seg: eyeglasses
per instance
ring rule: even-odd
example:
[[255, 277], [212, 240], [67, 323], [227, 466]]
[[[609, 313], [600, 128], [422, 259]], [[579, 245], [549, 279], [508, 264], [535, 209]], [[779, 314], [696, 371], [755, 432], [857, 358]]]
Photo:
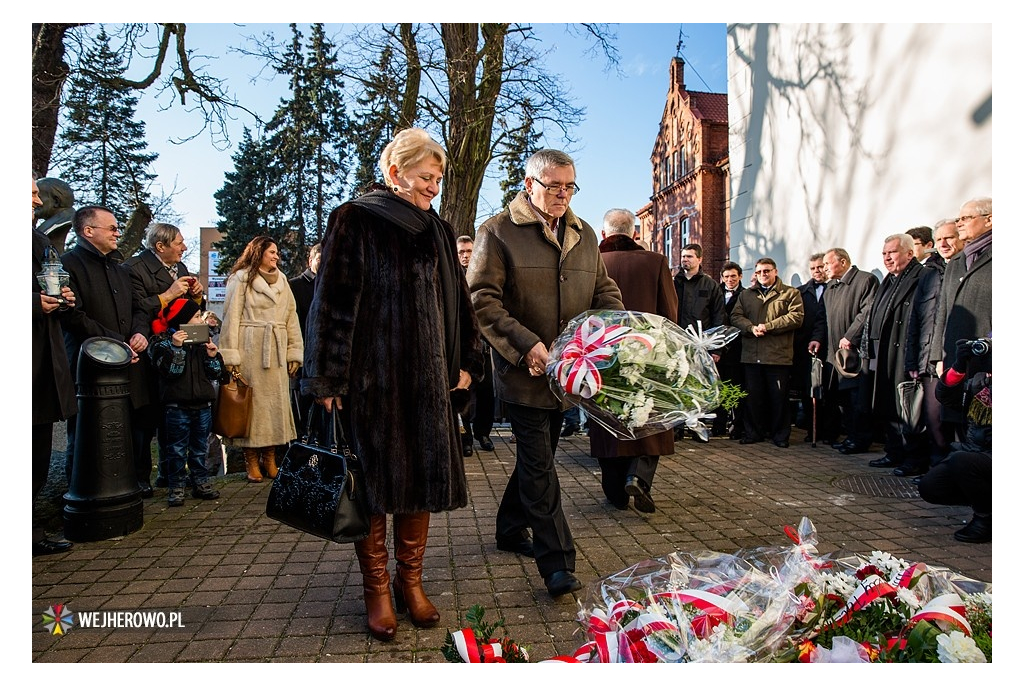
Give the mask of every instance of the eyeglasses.
[[111, 226], [96, 226], [94, 225], [90, 227], [97, 228], [101, 228], [109, 231], [113, 233], [121, 232], [122, 230], [119, 226], [115, 225]]
[[771, 273], [775, 271], [775, 269], [768, 268], [768, 269], [755, 270], [754, 273], [756, 275], [766, 275]]
[[959, 217], [954, 220], [954, 224], [960, 224], [965, 223], [974, 219], [984, 217], [991, 216], [991, 214], [978, 214], [976, 215], [968, 215]]
[[572, 195], [580, 192], [580, 188], [577, 184], [573, 183], [569, 185], [547, 185], [535, 177], [531, 177], [534, 181], [542, 186], [549, 195], [556, 195], [564, 191], [568, 195]]

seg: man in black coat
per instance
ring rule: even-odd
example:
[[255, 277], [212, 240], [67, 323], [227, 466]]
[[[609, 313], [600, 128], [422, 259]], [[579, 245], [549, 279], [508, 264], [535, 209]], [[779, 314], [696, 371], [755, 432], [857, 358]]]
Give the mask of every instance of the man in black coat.
[[[811, 423], [814, 412], [812, 403], [810, 377], [812, 365], [812, 358], [824, 359], [827, 353], [827, 320], [823, 297], [827, 281], [823, 259], [825, 253], [817, 253], [810, 256], [809, 263], [810, 280], [798, 287], [804, 308], [804, 318], [801, 326], [794, 335], [793, 365], [790, 386], [796, 393], [800, 400], [802, 410], [797, 422], [798, 427], [804, 428], [809, 432], [805, 441], [810, 441], [813, 433]], [[835, 436], [824, 436], [824, 440], [831, 442]]]
[[[36, 277], [43, 267], [48, 251], [52, 251], [50, 260], [56, 259], [56, 253], [47, 237], [34, 228], [32, 234], [32, 277], [33, 281], [31, 305], [32, 317], [32, 482], [33, 502], [46, 484], [51, 464], [53, 424], [65, 420], [77, 413], [77, 404], [74, 384], [62, 340], [60, 321], [75, 305], [75, 293], [67, 286], [61, 288], [60, 297], [49, 295], [42, 291]], [[33, 555], [58, 553], [70, 550], [73, 544], [60, 536], [46, 536], [41, 526], [33, 524]], [[32, 208], [43, 206], [34, 175], [32, 185]]]
[[[138, 362], [139, 354], [147, 348], [151, 321], [142, 310], [133, 304], [133, 288], [128, 270], [123, 266], [117, 244], [120, 228], [112, 212], [103, 206], [85, 206], [76, 211], [72, 225], [77, 237], [76, 246], [62, 257], [63, 266], [70, 275], [70, 286], [77, 296], [76, 306], [62, 322], [65, 333], [65, 343], [73, 376], [76, 372], [80, 346], [86, 339], [96, 336], [108, 337], [126, 343], [133, 352], [133, 361], [128, 370], [131, 407], [133, 457], [140, 486], [148, 484], [152, 465], [148, 445], [143, 445], [144, 434], [137, 426], [145, 426], [145, 419], [136, 420], [138, 414], [146, 408], [151, 399], [144, 366]], [[66, 469], [70, 483], [74, 450], [74, 431], [69, 430], [69, 447]]]
[[[721, 380], [735, 385], [744, 388], [744, 371], [740, 360], [741, 352], [741, 341], [738, 336], [733, 342], [721, 350], [716, 365]], [[721, 272], [721, 289], [726, 323], [730, 320], [732, 312], [744, 287], [742, 283], [742, 267], [737, 263], [730, 261], [723, 264]], [[743, 398], [731, 413], [719, 407], [715, 411], [716, 416], [713, 422], [712, 435], [721, 436], [728, 432], [730, 439], [741, 439], [743, 435], [742, 421], [739, 417], [744, 415]]]
[[908, 425], [901, 420], [898, 408], [899, 397], [896, 386], [907, 379], [906, 368], [906, 344], [908, 323], [918, 281], [924, 268], [914, 257], [913, 241], [910, 235], [903, 233], [888, 236], [885, 240], [882, 253], [884, 266], [888, 272], [877, 290], [865, 327], [860, 346], [861, 359], [868, 359], [868, 377], [871, 389], [872, 410], [875, 423], [884, 426], [886, 456], [870, 461], [869, 465], [875, 467], [895, 467], [893, 474], [897, 476], [914, 476], [922, 474], [927, 470], [928, 454], [923, 448], [922, 436], [917, 425]]
[[[147, 228], [143, 241], [144, 249], [124, 262], [132, 281], [133, 306], [141, 310], [149, 321], [153, 321], [166, 306], [180, 297], [189, 297], [202, 308], [206, 308], [202, 283], [190, 274], [182, 259], [187, 248], [181, 231], [174, 225], [163, 223], [154, 223]], [[163, 436], [163, 406], [158, 400], [158, 373], [150, 366], [149, 355], [141, 355], [138, 364], [144, 368], [152, 401], [147, 408], [136, 413], [140, 425], [132, 427], [140, 432], [142, 453], [147, 454], [154, 435], [158, 436], [159, 454], [159, 474], [156, 483], [158, 487], [166, 486], [164, 471], [165, 451]], [[139, 481], [145, 498], [153, 495], [148, 476]], [[145, 469], [140, 464], [140, 472]]]
[[[297, 314], [302, 335], [305, 342], [305, 333], [306, 319], [314, 296], [316, 275], [320, 264], [322, 247], [319, 242], [310, 247], [308, 258], [308, 267], [299, 275], [288, 280], [296, 305]], [[301, 435], [314, 400], [311, 396], [301, 394], [301, 379], [305, 376], [301, 370], [297, 376], [288, 380], [292, 393], [292, 406], [295, 423]]]

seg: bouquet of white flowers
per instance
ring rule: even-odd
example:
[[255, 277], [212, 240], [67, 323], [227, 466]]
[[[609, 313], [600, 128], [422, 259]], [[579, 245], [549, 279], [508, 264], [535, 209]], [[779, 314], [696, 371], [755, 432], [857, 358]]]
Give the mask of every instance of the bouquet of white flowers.
[[661, 316], [634, 311], [590, 310], [575, 317], [552, 344], [547, 369], [550, 384], [556, 395], [582, 407], [590, 417], [620, 439], [632, 440], [670, 429], [682, 423], [706, 436], [707, 429], [699, 419], [713, 416], [712, 411], [723, 403], [723, 387], [709, 351], [726, 345], [738, 335], [738, 328], [720, 327], [706, 331], [683, 329]]

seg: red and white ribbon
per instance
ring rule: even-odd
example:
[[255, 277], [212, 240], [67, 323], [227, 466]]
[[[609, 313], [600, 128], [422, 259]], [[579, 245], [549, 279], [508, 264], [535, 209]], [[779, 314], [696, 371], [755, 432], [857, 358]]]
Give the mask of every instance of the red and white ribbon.
[[465, 628], [459, 631], [451, 633], [458, 652], [465, 663], [505, 663], [500, 642], [493, 640], [489, 644], [479, 645], [471, 628]]
[[876, 575], [870, 575], [861, 582], [845, 606], [840, 609], [834, 616], [825, 623], [826, 628], [842, 626], [852, 618], [853, 613], [861, 609], [879, 598], [888, 597], [897, 593], [897, 589]]
[[599, 392], [602, 386], [602, 380], [598, 364], [609, 361], [615, 354], [615, 344], [625, 338], [633, 338], [639, 340], [649, 349], [653, 349], [654, 341], [653, 336], [637, 333], [630, 327], [614, 324], [607, 326], [597, 316], [590, 316], [579, 325], [570, 340], [562, 350], [561, 357], [554, 367], [554, 371], [559, 384], [566, 393], [587, 399]]
[[911, 617], [908, 625], [912, 625], [921, 620], [938, 620], [952, 623], [967, 635], [972, 634], [969, 622], [966, 618], [966, 608], [961, 598], [952, 592], [934, 598]]

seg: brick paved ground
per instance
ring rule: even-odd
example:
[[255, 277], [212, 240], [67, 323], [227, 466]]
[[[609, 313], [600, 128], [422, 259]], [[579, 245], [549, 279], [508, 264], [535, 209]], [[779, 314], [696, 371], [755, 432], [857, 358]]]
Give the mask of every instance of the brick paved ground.
[[[433, 518], [425, 566], [425, 589], [443, 614], [440, 626], [422, 631], [400, 617], [398, 638], [387, 645], [367, 637], [359, 574], [352, 546], [332, 544], [295, 532], [264, 516], [269, 482], [249, 485], [239, 473], [217, 479], [223, 497], [216, 501], [187, 500], [185, 507], [168, 509], [163, 489], [145, 503], [144, 528], [121, 539], [77, 544], [69, 554], [34, 558], [32, 566], [32, 660], [38, 662], [344, 662], [395, 663], [444, 661], [440, 648], [448, 631], [460, 627], [467, 608], [480, 603], [488, 620], [504, 619], [514, 639], [530, 646], [533, 661], [571, 652], [585, 641], [576, 622], [577, 603], [571, 595], [555, 600], [548, 596], [532, 560], [495, 550], [493, 518], [515, 456], [506, 425], [495, 429], [496, 452], [477, 452], [467, 463], [471, 502], [467, 508]], [[557, 455], [563, 502], [578, 547], [577, 574], [586, 584], [643, 560], [676, 551], [729, 551], [787, 544], [782, 528], [808, 515], [817, 528], [820, 553], [846, 554], [880, 549], [911, 560], [949, 567], [977, 580], [992, 581], [992, 546], [957, 543], [951, 534], [970, 517], [970, 509], [924, 504], [908, 481], [866, 465], [880, 453], [844, 457], [824, 444], [813, 450], [796, 429], [791, 449], [714, 439], [707, 446], [688, 439], [676, 443], [676, 455], [662, 459], [653, 493], [659, 511], [650, 515], [616, 510], [602, 500], [597, 463], [590, 456], [585, 436], [562, 439]], [[62, 637], [51, 636], [42, 624], [41, 613], [55, 603], [66, 603], [75, 612], [121, 609], [181, 610], [184, 629], [73, 629]]]

